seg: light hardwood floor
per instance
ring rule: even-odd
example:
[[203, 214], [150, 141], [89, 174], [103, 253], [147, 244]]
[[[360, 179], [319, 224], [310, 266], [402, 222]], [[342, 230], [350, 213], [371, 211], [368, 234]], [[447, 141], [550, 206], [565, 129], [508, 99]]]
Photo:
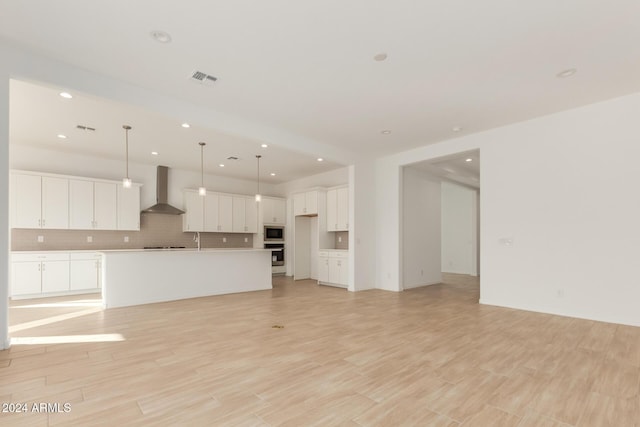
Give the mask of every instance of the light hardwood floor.
[[[109, 339], [122, 335], [123, 341], [18, 345], [0, 353], [0, 402], [70, 402], [72, 412], [48, 414], [0, 414], [0, 426], [95, 425], [122, 426], [138, 425], [241, 426], [268, 425], [299, 426], [563, 426], [640, 426], [640, 328], [478, 305], [478, 285], [474, 281], [448, 275], [448, 283], [396, 293], [375, 290], [356, 293], [278, 277], [273, 290], [196, 299], [101, 311], [91, 305], [92, 297], [17, 302], [10, 309], [12, 336]], [[45, 317], [52, 323], [39, 325], [34, 320]]]

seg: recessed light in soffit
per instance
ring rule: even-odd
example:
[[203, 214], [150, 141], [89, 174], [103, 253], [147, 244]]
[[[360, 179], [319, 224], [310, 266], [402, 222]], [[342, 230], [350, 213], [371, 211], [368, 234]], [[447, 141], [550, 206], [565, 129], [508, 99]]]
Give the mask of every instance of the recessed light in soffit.
[[66, 92], [62, 92], [58, 95], [61, 97], [67, 99], [72, 99], [73, 97], [70, 93]]
[[391, 134], [391, 130], [383, 130], [382, 129], [381, 134], [386, 135], [387, 135]]

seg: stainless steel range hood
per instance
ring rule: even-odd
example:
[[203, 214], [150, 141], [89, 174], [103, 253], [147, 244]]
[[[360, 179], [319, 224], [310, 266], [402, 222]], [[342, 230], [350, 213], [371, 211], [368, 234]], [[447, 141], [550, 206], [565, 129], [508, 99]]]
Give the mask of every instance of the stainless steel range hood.
[[177, 215], [184, 214], [185, 212], [168, 204], [168, 167], [164, 166], [157, 166], [157, 181], [156, 185], [157, 203], [147, 209], [142, 211], [142, 213], [151, 213]]

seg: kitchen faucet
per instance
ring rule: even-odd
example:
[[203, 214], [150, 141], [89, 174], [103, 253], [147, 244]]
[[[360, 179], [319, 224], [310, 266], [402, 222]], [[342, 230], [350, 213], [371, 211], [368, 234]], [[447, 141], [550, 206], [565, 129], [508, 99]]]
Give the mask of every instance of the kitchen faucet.
[[195, 232], [194, 235], [193, 239], [196, 243], [197, 241], [197, 250], [200, 251], [201, 249], [201, 245], [200, 232]]

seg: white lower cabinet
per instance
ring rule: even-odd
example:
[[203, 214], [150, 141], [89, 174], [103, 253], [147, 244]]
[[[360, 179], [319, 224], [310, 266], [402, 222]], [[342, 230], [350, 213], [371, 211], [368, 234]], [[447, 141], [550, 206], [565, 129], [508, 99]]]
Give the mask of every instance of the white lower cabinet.
[[101, 286], [101, 255], [96, 253], [72, 253], [70, 257], [70, 278], [69, 289], [73, 291], [78, 290], [82, 290], [99, 289]]
[[348, 286], [349, 267], [348, 260], [348, 251], [320, 251], [318, 254], [318, 282], [321, 283], [335, 286], [346, 287]]
[[26, 253], [12, 254], [11, 261], [11, 297], [36, 298], [54, 294], [61, 294], [95, 292], [100, 286], [101, 255], [99, 253], [65, 252], [59, 253]]

